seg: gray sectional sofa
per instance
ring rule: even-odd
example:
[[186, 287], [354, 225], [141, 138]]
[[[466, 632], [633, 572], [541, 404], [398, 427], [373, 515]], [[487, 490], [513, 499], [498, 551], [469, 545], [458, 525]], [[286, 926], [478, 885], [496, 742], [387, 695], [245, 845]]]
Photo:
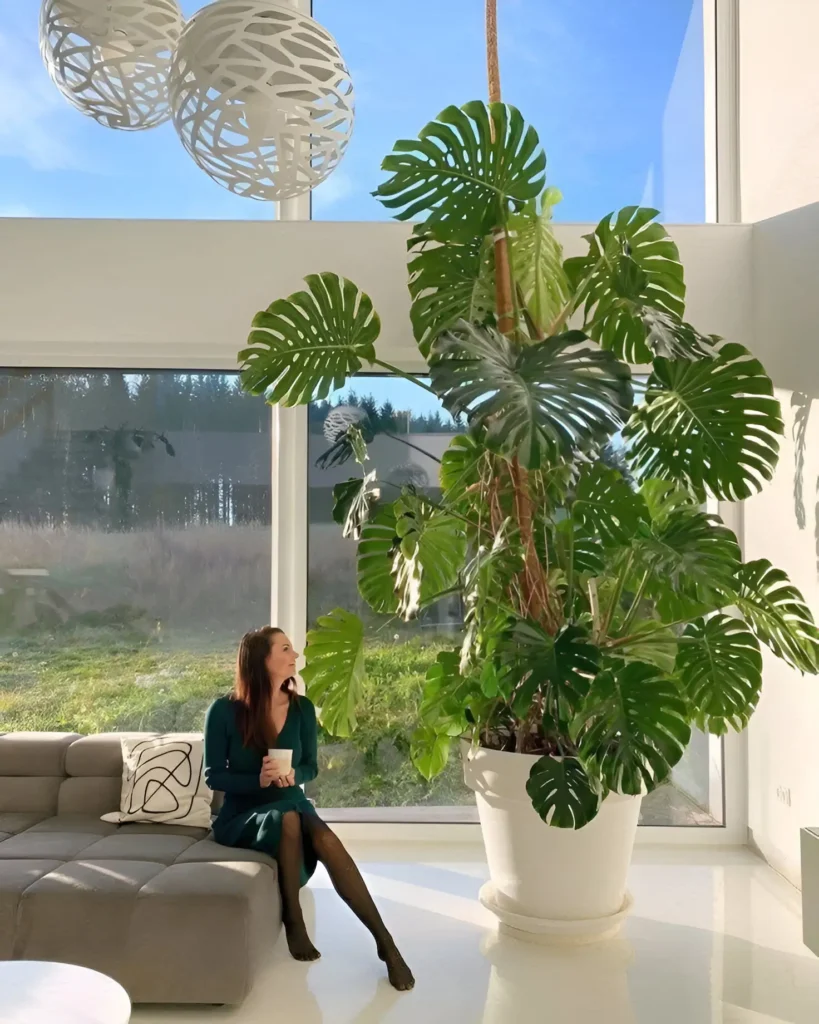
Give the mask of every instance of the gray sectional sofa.
[[268, 956], [282, 926], [275, 862], [263, 854], [218, 846], [206, 830], [155, 824], [112, 825], [101, 821], [99, 815], [119, 809], [122, 769], [120, 734], [87, 736], [51, 733], [0, 733], [0, 958], [49, 960], [77, 964], [103, 972], [123, 984], [134, 1003], [239, 1003], [245, 997], [264, 958]]

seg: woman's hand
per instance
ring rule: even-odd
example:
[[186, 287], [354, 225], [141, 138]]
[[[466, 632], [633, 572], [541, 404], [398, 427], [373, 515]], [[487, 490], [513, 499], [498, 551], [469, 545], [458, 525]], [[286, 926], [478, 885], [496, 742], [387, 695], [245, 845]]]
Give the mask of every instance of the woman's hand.
[[285, 788], [295, 786], [295, 771], [291, 770], [286, 776], [280, 776], [275, 779], [275, 785], [280, 788]]
[[278, 781], [280, 773], [275, 762], [268, 756], [264, 756], [259, 779], [260, 788], [268, 788], [274, 783], [278, 785]]

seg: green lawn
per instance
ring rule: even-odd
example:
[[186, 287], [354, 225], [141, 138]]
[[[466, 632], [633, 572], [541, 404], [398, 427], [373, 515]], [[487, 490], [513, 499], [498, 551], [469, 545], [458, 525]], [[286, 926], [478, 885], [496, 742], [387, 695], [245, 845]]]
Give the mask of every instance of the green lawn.
[[[144, 634], [123, 630], [77, 630], [51, 635], [40, 634], [4, 639], [0, 657], [0, 731], [71, 731], [90, 733], [109, 731], [200, 731], [209, 702], [231, 689], [235, 652], [231, 643], [203, 645], [182, 636], [146, 639]], [[319, 779], [307, 790], [320, 807], [351, 807], [471, 804], [473, 798], [463, 784], [460, 763], [456, 758], [433, 784], [426, 784], [409, 762], [408, 746], [426, 669], [442, 646], [440, 639], [373, 643], [367, 657], [368, 676], [356, 737], [344, 744], [321, 735]]]

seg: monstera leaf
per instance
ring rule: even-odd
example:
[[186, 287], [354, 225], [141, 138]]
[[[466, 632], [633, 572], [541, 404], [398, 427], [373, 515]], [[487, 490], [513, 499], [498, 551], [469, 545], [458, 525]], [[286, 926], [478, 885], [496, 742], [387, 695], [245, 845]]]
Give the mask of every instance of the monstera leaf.
[[779, 446], [778, 437], [784, 430], [778, 401], [773, 396], [773, 387], [761, 364], [738, 344], [724, 344], [715, 358], [692, 361], [657, 358], [647, 387], [645, 403], [636, 409], [625, 431], [630, 463], [639, 476], [673, 480], [685, 484], [703, 501], [708, 492], [723, 501], [745, 499], [760, 489], [764, 480], [770, 480], [778, 459]]
[[578, 332], [569, 332], [532, 345], [519, 346], [491, 328], [479, 328], [463, 323], [456, 332], [442, 336], [436, 344], [429, 372], [433, 388], [451, 413], [468, 416], [471, 428], [488, 428], [487, 442], [505, 454], [516, 456], [526, 469], [539, 469], [544, 461], [556, 459], [594, 441], [602, 441], [618, 430], [633, 401], [630, 370], [608, 353], [584, 346], [585, 336]]
[[466, 537], [460, 520], [434, 507], [419, 496], [406, 496], [394, 503], [398, 543], [395, 549], [392, 569], [398, 601], [398, 613], [406, 620], [414, 617], [422, 606], [454, 587], [466, 556]]
[[758, 641], [741, 620], [720, 613], [706, 620], [701, 618], [688, 625], [680, 640], [676, 663], [676, 671], [684, 686], [695, 724], [703, 730], [718, 735], [724, 734], [731, 727], [739, 731], [746, 726], [760, 696], [762, 681], [762, 661]]
[[466, 435], [458, 435], [451, 442], [443, 456], [440, 472], [440, 482], [445, 497], [451, 504], [459, 504], [466, 499], [471, 488], [476, 487], [481, 479], [481, 468], [486, 459], [485, 449], [473, 437]]
[[547, 332], [549, 327], [557, 318], [569, 299], [569, 286], [562, 262], [562, 248], [552, 230], [553, 207], [563, 199], [560, 190], [549, 186], [538, 201], [529, 201], [521, 213], [512, 216], [509, 223], [515, 281], [519, 287], [525, 304], [540, 331]]
[[502, 104], [473, 101], [461, 107], [449, 106], [422, 130], [417, 140], [399, 140], [381, 167], [392, 175], [373, 194], [400, 220], [411, 220], [426, 212], [425, 230], [439, 240], [467, 242], [476, 236], [485, 236], [506, 219], [508, 208], [519, 209], [542, 191], [546, 159], [535, 130], [526, 124], [517, 108]]
[[745, 563], [736, 574], [737, 592], [735, 602], [743, 617], [756, 634], [775, 654], [800, 671], [815, 674], [819, 671], [819, 634], [811, 613], [802, 596], [783, 571], [775, 568], [765, 558]]
[[681, 509], [692, 511], [697, 510], [697, 503], [688, 490], [672, 481], [649, 479], [643, 481], [640, 487], [640, 493], [644, 501], [651, 521], [659, 528], [665, 525], [670, 514]]
[[358, 548], [358, 585], [360, 593], [374, 611], [383, 614], [397, 614], [406, 619], [413, 617], [419, 609], [453, 587], [466, 558], [466, 539], [459, 520], [435, 508], [419, 496], [410, 495], [380, 509], [372, 519], [363, 526]]
[[671, 675], [675, 669], [678, 644], [678, 638], [671, 629], [663, 627], [655, 620], [638, 620], [632, 623], [628, 630], [628, 637], [617, 643], [616, 654], [627, 662], [641, 662], [655, 666], [667, 675]]
[[513, 705], [516, 714], [521, 718], [525, 717], [535, 693], [541, 693], [544, 699], [544, 714], [556, 723], [566, 723], [580, 708], [599, 666], [599, 650], [588, 641], [588, 635], [577, 626], [568, 626], [554, 637], [548, 634], [535, 623], [521, 620], [510, 631], [501, 652], [501, 659], [512, 667], [512, 671], [521, 675], [522, 680]]
[[487, 698], [496, 696], [503, 690], [505, 698], [510, 697], [515, 679], [507, 665], [501, 664], [495, 655], [514, 617], [514, 611], [509, 598], [508, 583], [519, 572], [522, 561], [521, 553], [509, 544], [506, 528], [508, 519], [495, 535], [491, 546], [479, 544], [464, 568], [461, 579], [461, 593], [464, 631], [460, 654], [459, 669], [462, 675], [477, 672], [481, 690]]
[[591, 779], [578, 759], [571, 757], [559, 757], [543, 756], [532, 766], [526, 788], [535, 810], [547, 824], [561, 828], [580, 829], [590, 822], [598, 813], [601, 801], [601, 793], [598, 785]]
[[600, 461], [583, 468], [579, 476], [571, 509], [572, 516], [587, 532], [600, 538], [604, 546], [614, 546], [626, 544], [631, 540], [640, 522], [649, 518], [643, 498], [632, 490], [617, 470], [608, 468]]
[[362, 527], [357, 554], [357, 576], [359, 592], [372, 610], [380, 614], [395, 615], [398, 611], [398, 599], [395, 580], [392, 573], [393, 562], [398, 542], [396, 518], [392, 505], [384, 506]]
[[680, 759], [690, 740], [687, 705], [674, 680], [652, 665], [635, 662], [602, 671], [597, 677], [586, 701], [586, 721], [580, 733], [580, 757], [585, 763], [594, 765], [609, 790], [636, 796], [644, 791], [651, 791], [668, 778], [673, 767]]
[[410, 743], [410, 757], [413, 764], [420, 773], [429, 782], [441, 773], [448, 763], [453, 738], [446, 734], [439, 733], [429, 727], [421, 726], [413, 733]]
[[368, 519], [375, 500], [374, 484], [376, 479], [377, 471], [372, 471], [361, 478], [353, 478], [335, 485], [333, 492], [334, 501], [333, 514], [334, 521], [343, 526], [343, 537], [359, 540], [363, 525]]
[[462, 320], [475, 323], [483, 323], [494, 319], [495, 300], [493, 248], [491, 238], [478, 237], [462, 243], [455, 242], [439, 243], [422, 229], [417, 229], [410, 242], [412, 258], [408, 267], [410, 275], [409, 288], [412, 299], [411, 320], [415, 338], [424, 357], [428, 357], [433, 343], [438, 336]]
[[667, 621], [694, 616], [724, 606], [733, 593], [735, 577], [740, 564], [740, 550], [735, 536], [716, 516], [687, 509], [679, 509], [668, 514], [661, 526], [639, 532], [636, 547], [638, 561], [653, 571], [647, 593], [656, 599], [661, 613]]
[[419, 713], [420, 725], [411, 739], [410, 755], [414, 763], [428, 781], [440, 773], [446, 765], [451, 751], [451, 746], [472, 727], [477, 729], [495, 709], [497, 702], [483, 697], [477, 688], [475, 677], [461, 675], [459, 668], [460, 653], [456, 650], [440, 652], [434, 664], [428, 669]]
[[265, 394], [270, 403], [294, 406], [325, 398], [333, 390], [341, 387], [348, 376], [359, 371], [365, 361], [371, 363], [375, 360], [374, 343], [380, 332], [380, 320], [369, 297], [350, 281], [331, 272], [305, 277], [309, 290], [297, 292], [285, 299], [277, 300], [254, 318], [247, 347], [239, 352], [238, 359], [242, 367], [241, 380], [243, 389], [257, 395]]
[[[508, 580], [515, 576], [521, 566], [521, 554], [510, 547], [507, 533], [508, 519], [494, 535], [491, 546], [479, 544], [472, 557], [465, 565], [462, 575], [461, 593], [464, 606], [464, 623], [465, 629], [460, 658], [460, 672], [466, 674], [471, 666], [482, 661], [482, 668], [491, 663], [485, 647], [488, 638], [500, 638], [506, 629], [506, 616], [512, 612], [507, 593]], [[493, 687], [499, 684], [500, 679], [497, 673], [484, 681]]]
[[319, 719], [323, 728], [332, 735], [345, 738], [350, 736], [356, 727], [356, 709], [361, 697], [361, 692], [365, 676], [364, 659], [364, 626], [358, 617], [342, 609], [336, 609], [328, 615], [319, 618], [317, 627], [307, 634], [306, 665], [302, 672], [309, 697], [319, 708]]
[[605, 569], [605, 552], [602, 544], [597, 537], [591, 535], [581, 528], [573, 518], [566, 518], [556, 524], [553, 535], [553, 557], [557, 564], [568, 574], [572, 572], [596, 576], [602, 575]]
[[464, 695], [470, 683], [460, 673], [460, 651], [440, 651], [435, 661], [427, 670], [422, 702], [419, 711], [420, 718], [424, 727], [437, 733], [455, 737], [463, 735], [468, 729], [469, 723], [464, 710]]
[[[674, 359], [713, 357], [721, 339], [717, 336], [706, 336], [697, 331], [693, 326], [679, 319], [673, 315], [651, 307], [644, 307], [637, 313], [646, 331], [646, 346], [652, 357], [659, 356]], [[645, 354], [636, 351], [635, 356]]]
[[593, 338], [620, 358], [632, 364], [650, 362], [654, 355], [652, 347], [657, 341], [657, 313], [681, 321], [684, 310], [685, 284], [677, 247], [660, 224], [655, 222], [658, 210], [632, 206], [603, 218], [592, 235], [585, 236], [589, 243], [589, 254], [565, 260], [565, 271], [579, 299], [585, 302], [585, 329]]

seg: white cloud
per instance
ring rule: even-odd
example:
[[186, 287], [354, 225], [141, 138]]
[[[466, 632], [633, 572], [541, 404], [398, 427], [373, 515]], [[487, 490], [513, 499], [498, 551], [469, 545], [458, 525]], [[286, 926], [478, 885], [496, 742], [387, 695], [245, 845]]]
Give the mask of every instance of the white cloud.
[[22, 159], [34, 170], [87, 169], [81, 155], [70, 143], [70, 133], [66, 129], [66, 115], [82, 116], [70, 108], [52, 83], [40, 58], [35, 40], [29, 35], [12, 38], [0, 33], [0, 154]]

